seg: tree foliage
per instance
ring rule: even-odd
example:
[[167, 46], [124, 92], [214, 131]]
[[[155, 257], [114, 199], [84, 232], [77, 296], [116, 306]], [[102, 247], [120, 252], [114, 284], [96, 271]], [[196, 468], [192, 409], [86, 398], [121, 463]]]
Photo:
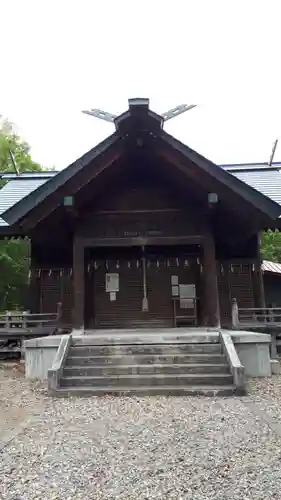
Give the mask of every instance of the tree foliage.
[[269, 230], [263, 232], [261, 236], [261, 255], [262, 259], [263, 259], [275, 262], [281, 262], [281, 232], [277, 230]]
[[26, 287], [27, 289], [29, 266], [29, 240], [0, 240], [0, 311], [10, 310], [25, 309], [27, 306]]
[[13, 124], [7, 120], [3, 119], [0, 122], [0, 172], [13, 172], [14, 168], [11, 159], [10, 152], [11, 152], [15, 160], [16, 165], [19, 171], [19, 172], [28, 171], [36, 171], [41, 170], [40, 165], [32, 160], [30, 153], [30, 146], [18, 136], [14, 130]]
[[[26, 240], [0, 240], [0, 311], [17, 309], [26, 307], [26, 296], [25, 292], [28, 280], [29, 264], [29, 242]], [[0, 173], [7, 172], [15, 172], [10, 153], [11, 152], [15, 161], [16, 166], [19, 172], [28, 171], [37, 171], [41, 170], [40, 165], [32, 160], [29, 145], [24, 141], [15, 133], [13, 125], [9, 121], [1, 119], [0, 124]], [[4, 184], [0, 177], [0, 189]]]

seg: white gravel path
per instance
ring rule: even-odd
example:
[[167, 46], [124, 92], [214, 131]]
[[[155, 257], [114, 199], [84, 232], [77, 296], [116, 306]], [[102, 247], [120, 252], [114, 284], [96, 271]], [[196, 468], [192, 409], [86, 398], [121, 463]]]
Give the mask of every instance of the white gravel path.
[[[5, 406], [7, 412], [14, 401], [23, 406], [24, 416], [21, 421], [7, 423], [1, 438], [4, 447], [0, 453], [0, 498], [7, 500], [93, 499], [136, 500], [148, 499], [237, 500], [269, 500], [281, 499], [281, 429], [279, 436], [278, 426], [271, 426], [265, 417], [269, 416], [273, 422], [281, 421], [281, 377], [250, 383], [250, 395], [245, 398], [169, 398], [161, 397], [139, 398], [118, 398], [52, 399], [45, 396], [44, 391], [30, 386], [21, 377], [15, 376], [12, 380], [9, 374], [1, 378], [0, 413]], [[11, 436], [11, 430], [21, 432], [10, 441], [5, 441], [5, 435]], [[9, 390], [12, 386], [13, 400]], [[24, 388], [24, 396], [19, 396]]]

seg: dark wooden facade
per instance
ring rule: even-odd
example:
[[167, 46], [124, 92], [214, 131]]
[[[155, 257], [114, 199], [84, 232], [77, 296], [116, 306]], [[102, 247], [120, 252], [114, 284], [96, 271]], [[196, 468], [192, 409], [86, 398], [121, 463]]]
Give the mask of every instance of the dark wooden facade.
[[[29, 235], [32, 242], [31, 253], [30, 310], [36, 312], [53, 312], [57, 302], [62, 302], [62, 320], [65, 328], [120, 328], [164, 326], [175, 326], [175, 316], [179, 317], [183, 324], [211, 326], [231, 326], [231, 301], [235, 296], [240, 307], [253, 307], [263, 303], [258, 238], [259, 231], [270, 223], [280, 209], [262, 196], [256, 200], [254, 191], [204, 158], [181, 144], [162, 130], [161, 120], [144, 106], [132, 106], [128, 113], [118, 118], [115, 134], [84, 157], [47, 183], [34, 204], [21, 207], [21, 212], [11, 214], [10, 219], [16, 233]], [[174, 296], [177, 285], [194, 285], [196, 300], [191, 300]], [[118, 274], [118, 291], [111, 293], [105, 289], [107, 274]], [[64, 199], [72, 196], [72, 206], [65, 206]]]

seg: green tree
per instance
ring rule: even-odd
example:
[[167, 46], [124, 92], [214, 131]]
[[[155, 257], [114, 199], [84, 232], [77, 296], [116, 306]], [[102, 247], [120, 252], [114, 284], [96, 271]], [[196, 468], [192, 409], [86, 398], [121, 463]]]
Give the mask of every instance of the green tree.
[[39, 164], [33, 161], [30, 154], [30, 146], [16, 134], [12, 123], [5, 119], [0, 119], [0, 172], [13, 172], [14, 170], [13, 164], [11, 158], [11, 152], [12, 154], [19, 172], [28, 171], [35, 171], [42, 170]]
[[[0, 239], [0, 311], [17, 309], [26, 307], [26, 289], [28, 281], [29, 265], [29, 242], [26, 240], [6, 240]], [[39, 164], [33, 161], [30, 154], [30, 146], [15, 133], [13, 124], [6, 120], [0, 118], [0, 173], [7, 172], [15, 172], [12, 160], [13, 159], [19, 172], [30, 171], [37, 171], [42, 170]], [[0, 197], [1, 195], [1, 188], [6, 182], [0, 179]]]
[[0, 311], [24, 309], [27, 307], [26, 298], [26, 290], [28, 281], [29, 265], [29, 240], [0, 240]]
[[262, 259], [263, 259], [275, 262], [281, 262], [281, 232], [277, 230], [269, 230], [263, 232], [261, 236], [261, 255]]

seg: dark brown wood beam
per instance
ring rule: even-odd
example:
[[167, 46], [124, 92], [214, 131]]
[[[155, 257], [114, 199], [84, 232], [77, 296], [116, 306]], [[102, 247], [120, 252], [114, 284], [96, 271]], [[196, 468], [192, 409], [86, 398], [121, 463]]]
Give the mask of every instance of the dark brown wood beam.
[[204, 282], [203, 313], [203, 322], [204, 326], [215, 327], [220, 327], [220, 322], [219, 297], [218, 284], [217, 267], [215, 251], [215, 244], [213, 235], [211, 231], [207, 231], [204, 236], [203, 270]]
[[147, 237], [139, 237], [109, 238], [105, 238], [79, 237], [79, 241], [83, 242], [84, 247], [125, 247], [138, 246], [149, 245], [154, 246], [182, 244], [187, 245], [201, 244], [203, 240], [202, 235], [194, 235], [192, 236], [187, 236]]
[[94, 211], [95, 215], [118, 215], [137, 214], [146, 214], [163, 213], [163, 215], [166, 213], [181, 213], [183, 210], [179, 208], [165, 208], [163, 209], [145, 209], [125, 210], [100, 210]]
[[74, 240], [73, 253], [73, 297], [74, 301], [73, 320], [74, 325], [76, 329], [84, 329], [84, 303], [85, 299], [84, 268], [84, 245], [82, 240], [77, 238]]
[[260, 236], [261, 235], [257, 234], [256, 243], [256, 258], [253, 263], [252, 272], [253, 287], [254, 297], [254, 301], [255, 307], [263, 308], [266, 306], [265, 297], [264, 285], [263, 276], [261, 265], [262, 261], [260, 253]]

